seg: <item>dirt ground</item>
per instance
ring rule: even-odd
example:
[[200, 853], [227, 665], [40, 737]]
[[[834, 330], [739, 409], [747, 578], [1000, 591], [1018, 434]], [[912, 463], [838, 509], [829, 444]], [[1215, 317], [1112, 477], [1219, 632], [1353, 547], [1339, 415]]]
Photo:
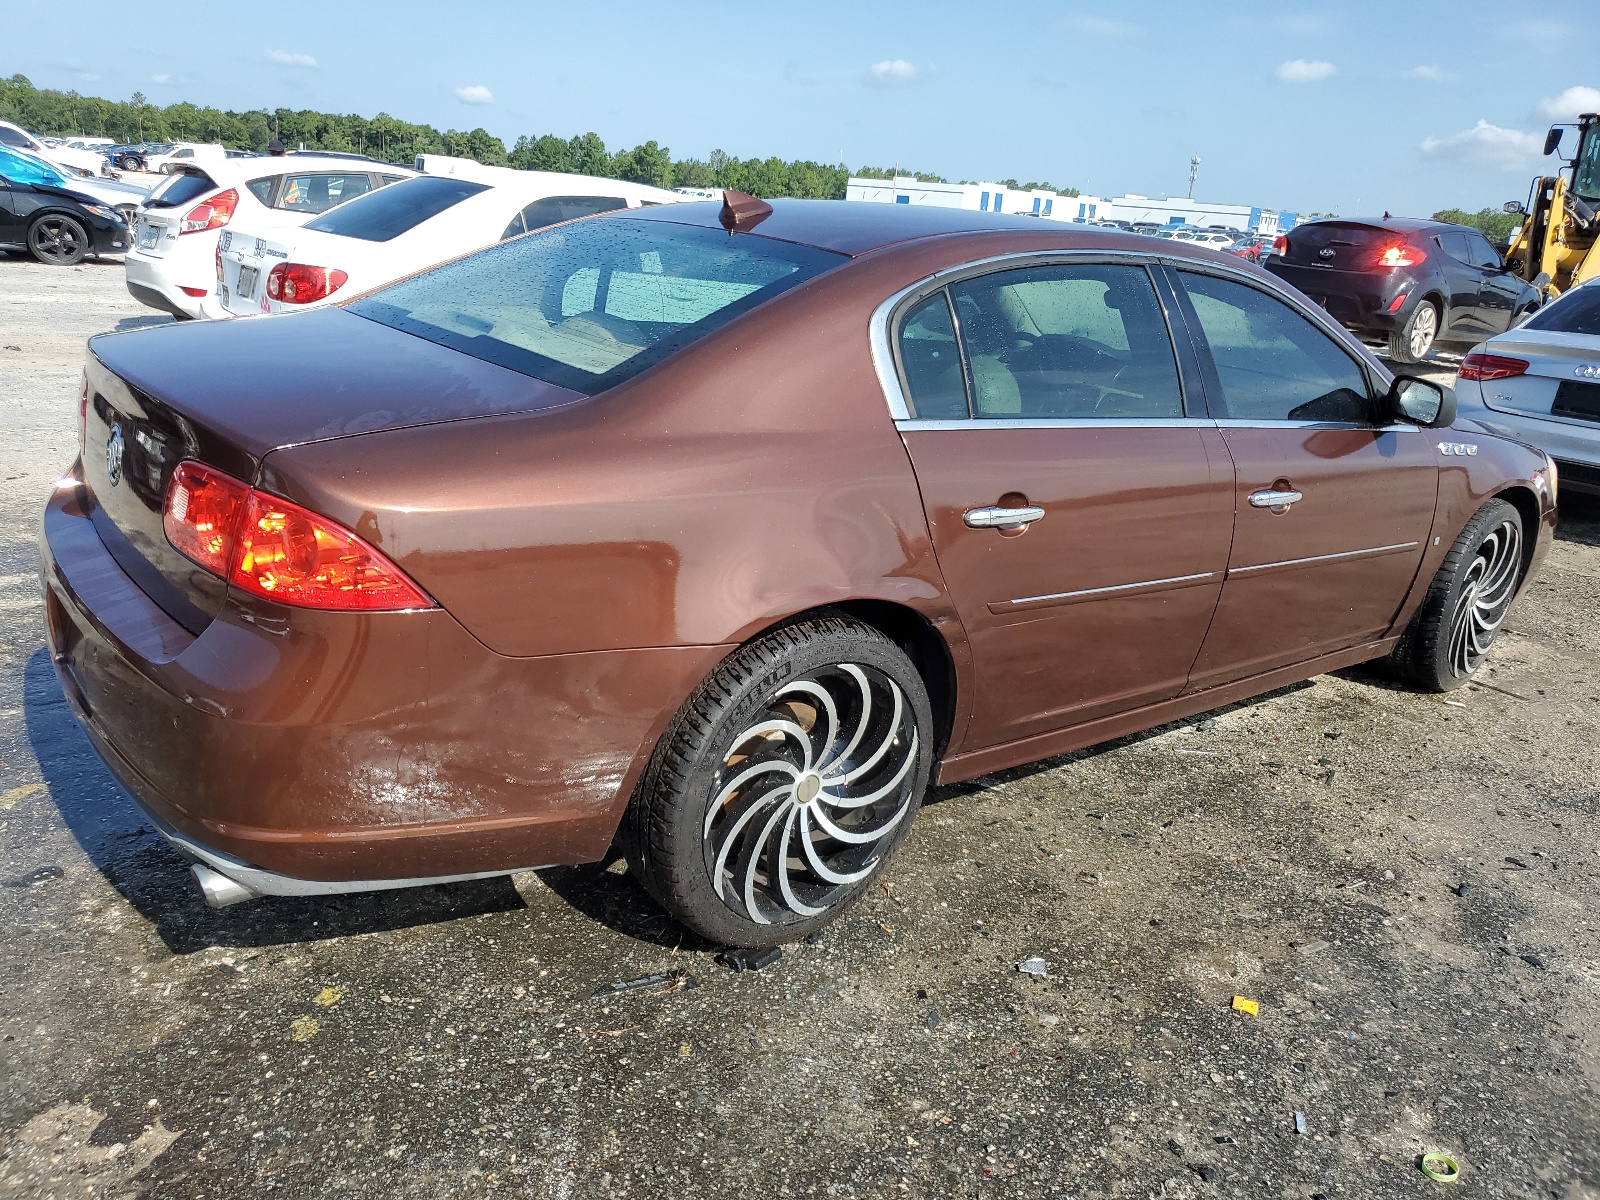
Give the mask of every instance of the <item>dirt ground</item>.
[[[1481, 684], [1444, 698], [1400, 691], [1373, 670], [1351, 670], [1143, 735], [934, 793], [881, 889], [823, 936], [757, 973], [735, 974], [651, 907], [620, 867], [538, 871], [504, 880], [314, 902], [266, 900], [216, 912], [100, 764], [65, 708], [43, 645], [35, 525], [50, 483], [72, 458], [78, 373], [86, 335], [166, 320], [129, 299], [116, 263], [58, 269], [0, 260], [0, 924], [0, 1197], [735, 1197], [1391, 1197], [1450, 1191], [1418, 1170], [1425, 1150], [1455, 1157], [1464, 1194], [1600, 1198], [1600, 505], [1568, 498], [1560, 538], [1538, 583], [1515, 610]], [[606, 995], [608, 984], [664, 971], [685, 971], [695, 984]], [[1260, 1001], [1259, 1016], [1230, 1010], [1235, 993]], [[1043, 978], [1016, 969], [1035, 954], [1050, 964]]]

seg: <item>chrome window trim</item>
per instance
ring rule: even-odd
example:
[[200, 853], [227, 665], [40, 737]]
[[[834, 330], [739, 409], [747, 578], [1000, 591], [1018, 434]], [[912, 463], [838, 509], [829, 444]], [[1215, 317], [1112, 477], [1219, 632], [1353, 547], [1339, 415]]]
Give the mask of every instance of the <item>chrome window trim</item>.
[[[1030, 266], [1108, 264], [1150, 267], [1160, 265], [1165, 261], [1161, 255], [1145, 252], [1065, 249], [1017, 252], [973, 260], [942, 269], [922, 278], [889, 296], [876, 307], [869, 321], [869, 343], [873, 364], [891, 416], [897, 422], [915, 422], [919, 427], [942, 419], [913, 417], [900, 380], [892, 344], [893, 324], [903, 304], [907, 309], [926, 294], [973, 275], [987, 274], [1002, 263], [1008, 269]], [[1187, 425], [1205, 418], [1184, 418]], [[1175, 362], [1182, 388], [1181, 367]], [[1155, 298], [1160, 306], [1162, 299], [1158, 290]], [[1066, 422], [1070, 427], [1082, 422]], [[1169, 329], [1169, 339], [1175, 334]]]
[[1067, 604], [1126, 594], [1147, 594], [1197, 586], [1218, 576], [1214, 571], [1187, 575], [1021, 598], [988, 604], [989, 612], [999, 615], [1023, 609]]
[[921, 431], [953, 431], [983, 429], [1089, 429], [1153, 428], [1194, 429], [1210, 427], [1213, 423], [1207, 418], [1130, 418], [1108, 419], [1034, 418], [1002, 418], [987, 417], [962, 419], [940, 418], [905, 418], [894, 421], [900, 432]]
[[1210, 422], [1220, 429], [1303, 429], [1320, 428], [1375, 432], [1420, 432], [1422, 427], [1401, 423], [1386, 425], [1374, 425], [1363, 422], [1304, 421], [1288, 420], [1261, 420], [1237, 418], [1216, 418]]
[[1229, 567], [1227, 571], [1228, 579], [1238, 575], [1247, 575], [1341, 560], [1354, 560], [1404, 552], [1419, 547], [1420, 543], [1416, 541], [1406, 542], [1362, 549], [1240, 567]]

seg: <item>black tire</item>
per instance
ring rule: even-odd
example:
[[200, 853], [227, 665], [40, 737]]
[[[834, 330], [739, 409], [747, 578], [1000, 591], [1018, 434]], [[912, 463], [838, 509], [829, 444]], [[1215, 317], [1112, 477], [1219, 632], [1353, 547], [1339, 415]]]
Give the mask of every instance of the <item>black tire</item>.
[[1393, 361], [1410, 364], [1423, 361], [1436, 342], [1441, 325], [1439, 309], [1429, 300], [1425, 299], [1417, 304], [1401, 330], [1389, 332], [1389, 356]]
[[1470, 682], [1498, 634], [1522, 577], [1525, 561], [1523, 520], [1517, 509], [1506, 501], [1491, 499], [1470, 520], [1446, 556], [1414, 618], [1389, 658], [1392, 666], [1401, 678], [1422, 691], [1446, 692]]
[[88, 234], [81, 223], [71, 216], [58, 213], [48, 213], [35, 220], [29, 228], [27, 237], [28, 247], [35, 259], [47, 265], [76, 265], [89, 253], [91, 244]]
[[933, 727], [926, 687], [908, 657], [884, 635], [851, 619], [824, 616], [781, 628], [736, 651], [701, 684], [667, 728], [624, 818], [619, 837], [632, 874], [654, 899], [691, 930], [718, 944], [763, 948], [804, 938], [833, 920], [869, 887], [907, 835], [931, 770]]

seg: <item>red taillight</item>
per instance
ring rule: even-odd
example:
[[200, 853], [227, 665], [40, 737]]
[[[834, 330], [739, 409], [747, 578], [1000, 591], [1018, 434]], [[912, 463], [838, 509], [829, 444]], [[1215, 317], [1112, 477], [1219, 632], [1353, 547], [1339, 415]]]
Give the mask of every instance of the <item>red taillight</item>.
[[224, 473], [191, 461], [184, 461], [175, 469], [167, 490], [163, 515], [164, 532], [170, 544], [187, 558], [214, 575], [227, 578], [236, 542], [236, 532], [250, 492], [248, 485]]
[[1479, 352], [1467, 354], [1461, 363], [1458, 375], [1459, 379], [1484, 381], [1500, 379], [1524, 374], [1530, 365], [1527, 361], [1511, 357]]
[[1426, 256], [1425, 252], [1414, 246], [1402, 243], [1395, 243], [1383, 249], [1377, 257], [1376, 265], [1383, 268], [1412, 266], [1423, 262]]
[[433, 602], [379, 551], [340, 526], [290, 501], [259, 491], [213, 468], [187, 460], [176, 469], [167, 492], [163, 525], [169, 541], [184, 557], [246, 592], [292, 606], [341, 611], [374, 611], [433, 607]]
[[1273, 247], [1274, 252], [1286, 256], [1289, 251], [1289, 242], [1286, 235], [1280, 235], [1274, 238]]
[[291, 304], [306, 304], [321, 300], [340, 288], [349, 278], [342, 270], [291, 263], [281, 263], [273, 267], [267, 278], [266, 291], [269, 298]]
[[180, 227], [180, 235], [221, 228], [227, 225], [234, 213], [238, 202], [237, 189], [228, 189], [199, 204], [183, 217]]

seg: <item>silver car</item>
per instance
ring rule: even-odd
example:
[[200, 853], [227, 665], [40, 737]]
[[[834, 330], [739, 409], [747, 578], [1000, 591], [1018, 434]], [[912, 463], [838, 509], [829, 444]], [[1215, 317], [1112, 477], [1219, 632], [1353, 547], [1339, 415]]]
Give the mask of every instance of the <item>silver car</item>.
[[1600, 281], [1599, 277], [1569, 291], [1515, 328], [1486, 340], [1463, 360], [1456, 389], [1460, 415], [1477, 421], [1494, 432], [1511, 436], [1541, 448], [1557, 461], [1562, 489], [1600, 495]]

